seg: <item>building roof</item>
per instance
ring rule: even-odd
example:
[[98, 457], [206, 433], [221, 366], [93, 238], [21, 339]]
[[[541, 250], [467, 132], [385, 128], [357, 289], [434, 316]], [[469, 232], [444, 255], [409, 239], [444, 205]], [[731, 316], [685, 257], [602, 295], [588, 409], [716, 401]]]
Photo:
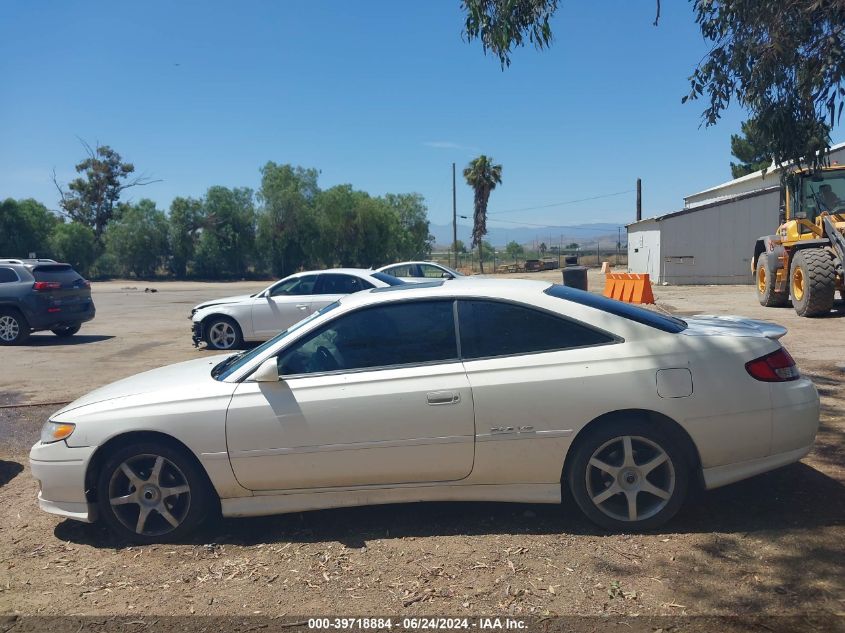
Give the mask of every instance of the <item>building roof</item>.
[[[724, 191], [738, 187], [749, 184], [753, 185], [754, 180], [760, 181], [761, 186], [753, 189], [761, 188], [773, 180], [777, 174], [779, 181], [779, 174], [782, 168], [777, 168], [773, 162], [766, 171], [759, 170], [738, 178], [727, 181], [715, 186], [689, 195], [684, 198], [686, 205], [690, 207], [690, 201], [698, 200], [699, 202], [708, 201], [731, 195]], [[845, 149], [845, 142], [836, 144], [830, 146], [830, 153]], [[743, 188], [744, 192], [749, 189]]]

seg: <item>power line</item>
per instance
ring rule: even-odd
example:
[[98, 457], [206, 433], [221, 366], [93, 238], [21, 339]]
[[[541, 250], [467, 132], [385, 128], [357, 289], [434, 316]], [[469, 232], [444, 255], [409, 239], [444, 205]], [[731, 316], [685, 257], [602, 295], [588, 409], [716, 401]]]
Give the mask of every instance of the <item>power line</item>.
[[[515, 224], [521, 226], [538, 227], [542, 228], [590, 231], [596, 232], [605, 230], [606, 229], [572, 226], [557, 226], [546, 224], [535, 224], [519, 221], [496, 219], [492, 219], [489, 221], [494, 222]], [[613, 229], [614, 228], [624, 227], [624, 224], [615, 224], [609, 223]]]
[[541, 209], [549, 208], [559, 206], [563, 206], [572, 204], [617, 196], [636, 191], [633, 189], [628, 190], [578, 199], [530, 207], [510, 209], [492, 212], [488, 212], [488, 215], [492, 215], [517, 212]]

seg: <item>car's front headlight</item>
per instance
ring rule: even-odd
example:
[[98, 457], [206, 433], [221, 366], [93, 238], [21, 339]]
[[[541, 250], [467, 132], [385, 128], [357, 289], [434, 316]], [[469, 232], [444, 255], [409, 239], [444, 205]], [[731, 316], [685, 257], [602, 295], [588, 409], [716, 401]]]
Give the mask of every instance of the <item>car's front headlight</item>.
[[52, 443], [66, 439], [72, 434], [75, 429], [75, 425], [70, 423], [47, 421], [43, 426], [41, 430], [41, 435], [40, 439], [42, 443]]

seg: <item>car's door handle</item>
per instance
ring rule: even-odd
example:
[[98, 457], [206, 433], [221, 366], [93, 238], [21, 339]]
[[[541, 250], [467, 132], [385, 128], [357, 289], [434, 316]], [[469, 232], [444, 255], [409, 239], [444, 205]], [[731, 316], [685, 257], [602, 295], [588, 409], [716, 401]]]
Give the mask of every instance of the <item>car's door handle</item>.
[[305, 310], [308, 308], [308, 304], [297, 304], [296, 307], [301, 310]]
[[459, 403], [461, 398], [459, 393], [446, 391], [439, 391], [435, 392], [430, 392], [426, 394], [426, 400], [429, 405], [446, 405]]

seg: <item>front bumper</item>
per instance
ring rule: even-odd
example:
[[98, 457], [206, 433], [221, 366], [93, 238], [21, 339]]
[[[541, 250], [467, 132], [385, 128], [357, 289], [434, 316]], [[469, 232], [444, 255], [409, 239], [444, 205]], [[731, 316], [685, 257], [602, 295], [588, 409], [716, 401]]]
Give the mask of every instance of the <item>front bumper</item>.
[[32, 474], [39, 484], [38, 504], [41, 509], [47, 512], [68, 518], [86, 522], [96, 521], [96, 505], [90, 502], [86, 495], [86, 472], [96, 447], [68, 447], [63, 441], [48, 444], [36, 443], [30, 451], [30, 466]]
[[194, 347], [198, 347], [200, 343], [204, 340], [204, 331], [202, 322], [192, 322], [192, 340]]

